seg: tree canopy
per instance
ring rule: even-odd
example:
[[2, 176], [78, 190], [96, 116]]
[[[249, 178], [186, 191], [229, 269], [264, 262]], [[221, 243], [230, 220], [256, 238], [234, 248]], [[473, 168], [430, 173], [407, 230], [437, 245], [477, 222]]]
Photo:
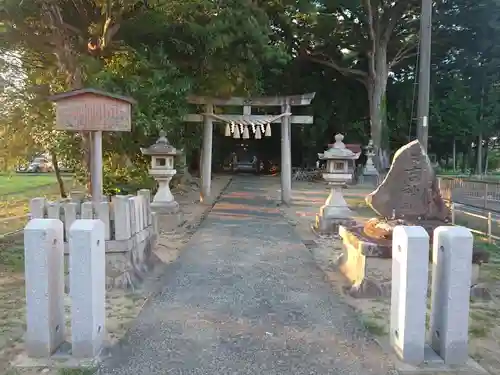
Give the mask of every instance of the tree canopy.
[[[316, 156], [333, 138], [334, 132], [344, 132], [348, 142], [365, 144], [372, 138], [381, 159], [416, 136], [416, 103], [419, 41], [420, 1], [412, 0], [297, 0], [256, 1], [252, 0], [0, 0], [0, 73], [2, 112], [0, 119], [0, 148], [5, 167], [30, 158], [38, 152], [49, 152], [85, 175], [88, 141], [83, 134], [70, 134], [54, 130], [54, 113], [47, 96], [62, 91], [89, 86], [131, 96], [139, 102], [134, 108], [132, 133], [105, 133], [104, 144], [106, 167], [115, 170], [136, 165], [146, 168], [139, 149], [155, 140], [160, 129], [166, 130], [170, 141], [185, 151], [189, 162], [198, 158], [202, 134], [200, 125], [182, 122], [182, 117], [192, 109], [185, 99], [190, 94], [223, 97], [317, 92], [311, 110], [315, 117], [314, 125], [294, 126], [292, 132], [294, 164], [313, 164]], [[461, 155], [460, 167], [483, 170], [490, 152], [490, 167], [494, 167], [500, 109], [500, 79], [497, 67], [500, 60], [500, 4], [494, 0], [439, 0], [434, 2], [429, 148], [444, 165], [454, 155]]]

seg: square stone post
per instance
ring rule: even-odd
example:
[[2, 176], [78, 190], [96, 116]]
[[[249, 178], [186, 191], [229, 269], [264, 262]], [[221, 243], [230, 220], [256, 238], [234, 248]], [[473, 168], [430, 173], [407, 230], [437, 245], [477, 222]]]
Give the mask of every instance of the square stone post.
[[390, 342], [396, 353], [404, 363], [415, 365], [420, 365], [424, 360], [425, 334], [426, 309], [427, 303], [429, 247], [429, 237], [424, 228], [417, 226], [396, 226], [393, 231], [392, 252], [392, 279], [390, 325]]
[[45, 198], [35, 198], [31, 199], [29, 206], [30, 214], [31, 219], [40, 218], [44, 218], [46, 209], [46, 205], [47, 203]]
[[468, 359], [468, 344], [469, 310], [472, 264], [473, 236], [468, 228], [463, 227], [441, 226], [434, 231], [433, 242], [431, 312], [430, 329], [431, 345], [434, 351], [439, 354], [447, 365], [465, 365]]
[[27, 324], [26, 341], [26, 350], [29, 357], [48, 358], [63, 343], [65, 327], [64, 308], [64, 245], [63, 238], [64, 234], [63, 223], [57, 219], [31, 219], [24, 230], [26, 303], [26, 320]]
[[[290, 116], [285, 116], [281, 118], [281, 189], [281, 199], [282, 203], [289, 205], [291, 202], [291, 131], [291, 121]], [[291, 113], [291, 107], [288, 102], [282, 106], [282, 113]]]
[[72, 338], [72, 355], [77, 358], [92, 358], [100, 353], [105, 335], [105, 286], [106, 282], [105, 267], [105, 228], [102, 220], [84, 219], [75, 221], [70, 230], [69, 248], [70, 260], [70, 283]]
[[127, 196], [113, 196], [112, 199], [114, 222], [114, 232], [115, 230], [114, 239], [117, 240], [128, 240], [132, 236], [131, 223], [131, 212]]
[[[204, 118], [203, 146], [202, 151], [203, 152], [202, 159], [201, 173], [202, 187], [201, 191], [200, 200], [203, 203], [211, 203], [211, 177], [212, 155], [213, 129], [213, 119], [209, 116], [205, 115]], [[212, 114], [214, 109], [212, 104], [207, 104], [205, 107], [205, 113]]]
[[146, 226], [152, 225], [151, 224], [151, 191], [148, 189], [142, 189], [138, 191], [138, 195], [142, 196], [144, 200], [144, 208], [143, 206], [144, 211], [144, 215], [146, 222]]

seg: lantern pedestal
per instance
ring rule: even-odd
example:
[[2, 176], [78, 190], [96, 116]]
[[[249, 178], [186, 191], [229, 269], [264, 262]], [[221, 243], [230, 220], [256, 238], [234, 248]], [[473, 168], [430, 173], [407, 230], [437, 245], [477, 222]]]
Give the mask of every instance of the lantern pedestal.
[[353, 223], [353, 213], [349, 208], [343, 196], [343, 189], [346, 183], [338, 183], [330, 182], [330, 193], [323, 206], [320, 207], [320, 212], [316, 216], [316, 221], [314, 226], [314, 230], [322, 234], [337, 234], [339, 225], [345, 225]]
[[149, 170], [150, 175], [158, 182], [159, 186], [158, 190], [153, 199], [151, 206], [153, 212], [157, 212], [161, 214], [171, 214], [179, 212], [179, 205], [176, 201], [170, 189], [169, 184], [171, 180], [176, 173], [175, 169], [167, 171]]

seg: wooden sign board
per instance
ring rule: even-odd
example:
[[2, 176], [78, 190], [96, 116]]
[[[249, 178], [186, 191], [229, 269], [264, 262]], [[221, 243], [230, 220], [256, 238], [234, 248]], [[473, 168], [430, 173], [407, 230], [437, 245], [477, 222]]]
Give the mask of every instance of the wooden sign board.
[[56, 129], [70, 131], [131, 131], [131, 107], [135, 100], [129, 98], [98, 91], [91, 89], [82, 89], [56, 95], [51, 98], [56, 104]]

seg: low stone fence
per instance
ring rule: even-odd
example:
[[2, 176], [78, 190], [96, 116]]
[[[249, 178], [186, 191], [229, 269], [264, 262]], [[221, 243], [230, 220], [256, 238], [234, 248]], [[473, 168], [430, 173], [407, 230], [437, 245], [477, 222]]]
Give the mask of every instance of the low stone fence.
[[77, 219], [98, 219], [103, 222], [106, 260], [106, 287], [123, 287], [132, 286], [137, 282], [141, 281], [152, 265], [152, 251], [158, 232], [158, 227], [156, 214], [150, 211], [151, 193], [148, 189], [138, 190], [137, 195], [112, 196], [106, 201], [96, 203], [75, 197], [56, 201], [48, 201], [44, 198], [33, 198], [30, 203], [30, 219], [59, 219], [63, 224], [64, 251], [66, 259], [69, 254], [69, 240], [70, 228]]

